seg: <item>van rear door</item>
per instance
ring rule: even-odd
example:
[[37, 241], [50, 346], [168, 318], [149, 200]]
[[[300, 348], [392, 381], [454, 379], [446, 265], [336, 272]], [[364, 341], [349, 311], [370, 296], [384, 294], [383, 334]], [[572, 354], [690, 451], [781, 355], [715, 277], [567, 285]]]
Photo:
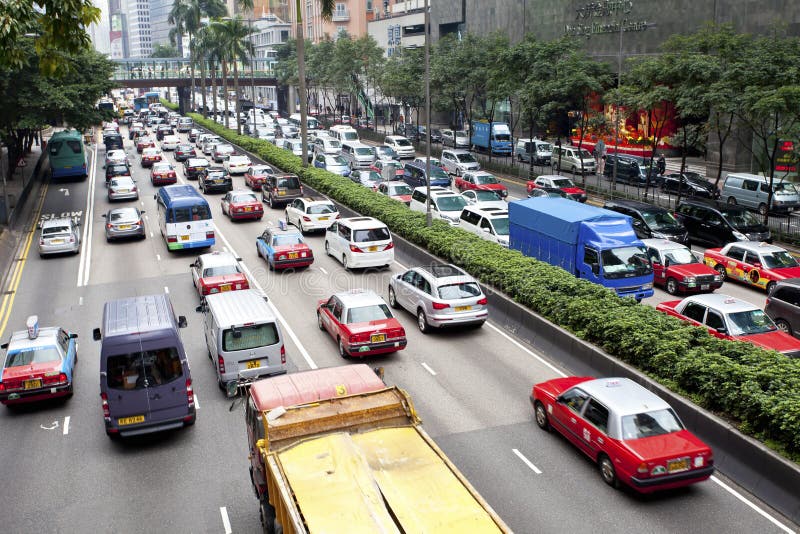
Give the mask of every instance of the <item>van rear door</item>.
[[151, 421], [156, 422], [178, 419], [189, 415], [188, 395], [187, 395], [188, 366], [177, 347], [167, 347], [144, 351], [142, 355], [143, 366], [145, 370], [146, 382], [146, 390]]
[[150, 408], [148, 398], [147, 385], [141, 352], [137, 351], [132, 353], [115, 355], [107, 357], [105, 381], [107, 386], [106, 393], [112, 427], [118, 428], [122, 431], [150, 421]]

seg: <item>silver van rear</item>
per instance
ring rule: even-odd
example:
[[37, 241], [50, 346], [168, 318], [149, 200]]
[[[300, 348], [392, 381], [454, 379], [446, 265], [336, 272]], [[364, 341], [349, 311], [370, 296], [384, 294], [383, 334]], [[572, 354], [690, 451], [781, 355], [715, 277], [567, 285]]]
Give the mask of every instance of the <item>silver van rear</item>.
[[[721, 199], [731, 204], [739, 204], [748, 208], [756, 210], [763, 216], [767, 214], [768, 208], [770, 188], [768, 178], [763, 176], [745, 173], [729, 173], [725, 179], [721, 193]], [[773, 195], [769, 211], [787, 213], [800, 207], [800, 194], [793, 183], [775, 179], [772, 187]]]

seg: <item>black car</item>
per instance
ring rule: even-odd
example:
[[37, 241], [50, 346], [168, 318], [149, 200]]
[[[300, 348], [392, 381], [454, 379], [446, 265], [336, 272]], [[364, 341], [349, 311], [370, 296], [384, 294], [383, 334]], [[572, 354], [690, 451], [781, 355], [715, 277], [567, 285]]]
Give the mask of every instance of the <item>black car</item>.
[[103, 140], [106, 150], [107, 151], [117, 149], [123, 149], [123, 139], [121, 135], [117, 133], [113, 134], [106, 134], [103, 136]]
[[[430, 137], [431, 143], [437, 143], [442, 144], [442, 138], [441, 133], [439, 129], [435, 129], [431, 128]], [[419, 139], [425, 142], [426, 138], [426, 126], [419, 126]]]
[[113, 177], [118, 176], [131, 176], [130, 167], [126, 164], [113, 164], [106, 166], [106, 173], [105, 180], [107, 184], [110, 182]]
[[771, 243], [772, 239], [770, 231], [753, 213], [741, 206], [728, 204], [721, 202], [690, 199], [680, 201], [678, 205], [675, 215], [678, 220], [683, 223], [687, 230], [691, 241], [713, 247], [720, 247], [732, 242], [746, 240]]
[[209, 161], [204, 158], [190, 158], [184, 162], [184, 174], [187, 180], [197, 180], [201, 174], [205, 174], [210, 165]]
[[420, 134], [417, 128], [414, 124], [406, 123], [408, 124], [397, 124], [394, 129], [395, 135], [401, 135], [405, 137], [411, 141], [416, 141], [420, 138]]
[[198, 186], [203, 193], [215, 192], [227, 192], [233, 189], [232, 177], [224, 167], [209, 167], [206, 172], [198, 175]]
[[661, 207], [633, 200], [610, 200], [605, 203], [604, 208], [613, 211], [632, 217], [633, 230], [640, 239], [657, 238], [671, 240], [685, 245], [689, 245], [689, 235], [684, 225], [679, 221], [667, 210]]
[[156, 132], [156, 137], [158, 141], [162, 141], [165, 135], [175, 135], [174, 129], [171, 125], [163, 124], [157, 127]]
[[651, 170], [648, 160], [636, 156], [609, 154], [606, 157], [603, 175], [613, 180], [615, 162], [617, 167], [616, 181], [619, 183], [626, 183], [637, 186], [644, 186], [647, 182], [647, 177], [649, 172], [651, 186], [656, 186], [661, 181], [654, 164]]
[[661, 190], [666, 193], [673, 193], [677, 194], [679, 190], [682, 196], [703, 198], [716, 199], [720, 197], [720, 191], [710, 182], [697, 173], [691, 172], [673, 173], [665, 175], [661, 186]]

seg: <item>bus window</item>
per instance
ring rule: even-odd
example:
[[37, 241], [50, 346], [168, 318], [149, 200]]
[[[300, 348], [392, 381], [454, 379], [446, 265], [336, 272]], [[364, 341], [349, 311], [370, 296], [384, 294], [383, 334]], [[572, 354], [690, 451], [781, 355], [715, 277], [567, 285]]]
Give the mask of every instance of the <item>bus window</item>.
[[63, 141], [52, 141], [49, 145], [50, 154], [53, 155], [57, 155], [59, 152], [63, 143], [61, 142]]
[[72, 149], [73, 153], [78, 154], [80, 154], [82, 149], [81, 144], [79, 141], [75, 140], [67, 140], [66, 142], [68, 146]]
[[174, 208], [172, 211], [172, 220], [168, 220], [167, 222], [173, 222], [178, 223], [202, 220], [211, 219], [211, 214], [209, 208], [204, 205], [196, 205], [191, 207]]

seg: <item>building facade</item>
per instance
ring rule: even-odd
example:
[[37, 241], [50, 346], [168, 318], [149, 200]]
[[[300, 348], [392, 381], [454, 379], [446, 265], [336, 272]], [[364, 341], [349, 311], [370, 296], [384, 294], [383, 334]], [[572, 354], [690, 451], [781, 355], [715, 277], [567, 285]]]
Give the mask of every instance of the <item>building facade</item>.
[[[331, 21], [323, 21], [321, 14], [319, 0], [301, 0], [304, 36], [315, 43], [328, 39], [335, 40], [339, 34], [346, 33], [357, 39], [367, 34], [367, 2], [363, 0], [337, 0]], [[296, 21], [296, 2], [292, 0], [287, 3], [289, 20]], [[296, 25], [292, 24], [292, 35], [296, 35]]]
[[410, 0], [391, 4], [386, 3], [385, 9], [374, 11], [372, 19], [367, 25], [369, 34], [385, 52], [386, 57], [391, 57], [398, 49], [424, 47], [424, 0]]
[[152, 53], [152, 48], [153, 44], [152, 39], [150, 21], [150, 6], [148, 0], [122, 0], [121, 12], [125, 14], [125, 19], [123, 19], [126, 24], [124, 27], [127, 31], [127, 48], [125, 57], [136, 58], [148, 58]]
[[[276, 47], [289, 41], [291, 29], [289, 23], [284, 21], [274, 14], [270, 13], [258, 19], [252, 20], [253, 31], [251, 35], [254, 51], [253, 70], [258, 72], [271, 71], [276, 59]], [[278, 109], [278, 94], [276, 86], [256, 87], [249, 85], [247, 79], [250, 72], [250, 66], [243, 68], [241, 82], [244, 96], [257, 105], [272, 109]], [[255, 88], [255, 95], [252, 94]]]
[[93, 23], [86, 29], [91, 39], [93, 45], [96, 50], [103, 54], [110, 55], [111, 51], [110, 46], [110, 25], [109, 0], [93, 0], [93, 5], [100, 10], [100, 18], [97, 23]]
[[169, 32], [173, 26], [167, 22], [173, 6], [173, 0], [149, 0], [150, 6], [150, 28], [152, 41], [152, 45], [159, 44], [166, 46], [170, 46]]

